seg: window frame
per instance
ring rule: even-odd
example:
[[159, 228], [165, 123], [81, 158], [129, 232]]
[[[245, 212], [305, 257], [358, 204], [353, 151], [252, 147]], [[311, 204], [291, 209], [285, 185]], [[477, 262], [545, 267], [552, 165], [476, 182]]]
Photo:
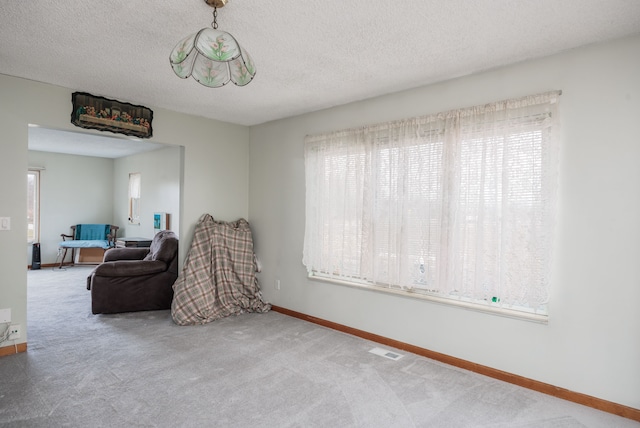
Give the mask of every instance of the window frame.
[[[27, 173], [27, 244], [31, 244], [39, 242], [40, 234], [40, 204], [41, 182], [41, 175], [39, 169], [32, 168], [28, 168]], [[34, 176], [33, 193], [33, 207], [31, 207], [30, 198], [31, 200], [30, 191], [29, 176]], [[29, 227], [33, 223], [33, 237], [29, 236], [30, 231]], [[32, 210], [33, 219], [30, 220], [29, 211]]]
[[[351, 248], [350, 256], [346, 260], [356, 260], [355, 268], [351, 269], [345, 268], [344, 272], [332, 270], [333, 262], [321, 262], [327, 269], [314, 269], [308, 262], [317, 263], [317, 258], [316, 253], [321, 253], [326, 255], [319, 257], [330, 259], [325, 253], [328, 249], [318, 246], [317, 238], [315, 238], [316, 247], [311, 249], [307, 245], [308, 236], [314, 235], [318, 236], [322, 236], [321, 241], [326, 240], [329, 235], [325, 235], [324, 228], [331, 226], [325, 226], [332, 222], [325, 217], [321, 217], [324, 219], [323, 226], [318, 223], [316, 225], [319, 229], [311, 231], [311, 235], [309, 235], [309, 229], [305, 230], [305, 249], [303, 257], [303, 262], [307, 267], [308, 273], [308, 277], [313, 280], [332, 283], [374, 291], [418, 298], [448, 305], [459, 306], [483, 312], [491, 313], [510, 317], [544, 323], [548, 322], [548, 308], [547, 304], [537, 308], [513, 305], [507, 306], [500, 303], [500, 299], [496, 297], [485, 297], [484, 301], [480, 302], [476, 297], [466, 298], [458, 296], [449, 295], [445, 297], [442, 291], [452, 289], [447, 287], [437, 286], [436, 289], [430, 290], [428, 286], [422, 287], [408, 286], [410, 287], [385, 283], [375, 283], [375, 274], [373, 279], [366, 279], [366, 268], [363, 272], [360, 258], [364, 257], [365, 259], [373, 257], [375, 263], [375, 253], [365, 253], [363, 249], [356, 246]], [[357, 130], [346, 130], [314, 136], [306, 136], [305, 141], [305, 174], [307, 182], [307, 198], [309, 197], [309, 186], [311, 182], [313, 187], [318, 182], [322, 182], [327, 176], [327, 174], [332, 174], [330, 168], [324, 169], [323, 165], [325, 162], [329, 163], [333, 162], [337, 165], [350, 164], [361, 162], [355, 158], [360, 156], [357, 145], [353, 151], [349, 152], [350, 159], [340, 153], [343, 147], [350, 144], [350, 139], [345, 135], [353, 134], [359, 137], [353, 137], [355, 141], [362, 137], [357, 132], [364, 128], [360, 128]], [[525, 134], [527, 139], [534, 140], [534, 134], [541, 134], [539, 150], [542, 150], [548, 142], [544, 129], [548, 127], [548, 118], [555, 120], [555, 109], [553, 115], [545, 113], [539, 117], [522, 116], [515, 121], [520, 124], [514, 131], [511, 127], [511, 119], [503, 123], [499, 120], [493, 120], [489, 122], [469, 122], [470, 126], [467, 130], [472, 132], [461, 132], [459, 143], [461, 147], [469, 143], [474, 139], [475, 131], [489, 125], [489, 127], [501, 127], [505, 130], [502, 135], [508, 136], [501, 141], [487, 133], [483, 138], [482, 144], [488, 144], [488, 140], [494, 138], [495, 142], [494, 145], [504, 147], [499, 150], [506, 150], [507, 144], [518, 144], [511, 142], [520, 139], [525, 139]], [[313, 150], [315, 149], [320, 151], [324, 150], [332, 153], [330, 154], [320, 154], [315, 168], [316, 176], [311, 178], [307, 172], [308, 150]], [[367, 151], [368, 156], [379, 156], [374, 151], [379, 150], [377, 141], [380, 142], [386, 139], [384, 135], [386, 132], [380, 132], [381, 138], [369, 143]], [[561, 95], [561, 91], [554, 91], [556, 92], [531, 97], [531, 98], [545, 96], [552, 93], [551, 98], [546, 104], [555, 104], [557, 101], [557, 96]], [[384, 124], [380, 124], [367, 128], [368, 132], [375, 127], [377, 127], [376, 131], [384, 130], [389, 128], [395, 124], [391, 122]], [[349, 223], [337, 222], [334, 227], [343, 232], [349, 228]], [[316, 201], [315, 206], [328, 203], [331, 206], [331, 194], [329, 194], [329, 199], [322, 198], [322, 202]], [[344, 249], [340, 247], [339, 251], [341, 263], [339, 266], [344, 267]], [[499, 170], [499, 174], [511, 174], [513, 171], [506, 167]], [[397, 258], [401, 253], [396, 254], [393, 247], [388, 247], [387, 256], [391, 258], [391, 253], [395, 253]], [[376, 193], [378, 184], [374, 182], [368, 192]], [[408, 201], [416, 195], [409, 195], [405, 194], [405, 205], [410, 206]], [[322, 193], [316, 194], [317, 188], [311, 192], [320, 199], [320, 195], [327, 196], [326, 190]], [[307, 228], [309, 227], [309, 199], [307, 199]], [[542, 181], [545, 178], [534, 173], [531, 178]], [[418, 145], [433, 144], [433, 140], [417, 143]], [[532, 196], [525, 193], [524, 196], [525, 203], [531, 203], [527, 197]], [[543, 193], [537, 194], [533, 192], [533, 196], [540, 196], [543, 198], [548, 195]], [[439, 180], [447, 180], [448, 178], [443, 172]], [[338, 147], [334, 152], [326, 148], [327, 146]], [[383, 175], [379, 169], [375, 169], [374, 175]], [[334, 173], [340, 175], [341, 168], [339, 165]], [[415, 119], [428, 121], [432, 116]], [[441, 248], [437, 257], [444, 257]], [[407, 257], [407, 252], [402, 252], [403, 260]], [[531, 125], [532, 130], [528, 131], [523, 131]], [[470, 186], [462, 190], [469, 192]], [[558, 144], [553, 141], [550, 144], [553, 146]], [[557, 133], [552, 137], [557, 140]], [[542, 272], [548, 275], [548, 271], [543, 270]], [[390, 147], [406, 147], [401, 145]], [[370, 214], [370, 218], [374, 218], [374, 214]], [[443, 116], [448, 112], [438, 114]], [[458, 125], [462, 128], [468, 125]], [[360, 217], [354, 217], [358, 222]], [[353, 219], [344, 218], [351, 222]], [[330, 156], [337, 156], [332, 160]], [[540, 278], [547, 278], [544, 274]], [[315, 218], [316, 223], [320, 217]], [[308, 256], [307, 251], [313, 255]], [[538, 150], [537, 146], [532, 151]], [[337, 159], [342, 156], [345, 159]], [[406, 170], [407, 164], [403, 164]], [[548, 260], [551, 257], [549, 251]], [[506, 103], [512, 101], [510, 100], [503, 102]], [[338, 141], [336, 145], [330, 146]], [[532, 287], [531, 290], [538, 290]], [[528, 156], [537, 156], [532, 154]], [[442, 165], [439, 165], [442, 171]], [[557, 193], [557, 184], [555, 190]], [[539, 206], [543, 208], [544, 204]], [[315, 157], [312, 162], [316, 161]], [[410, 137], [407, 141], [411, 141]], [[557, 169], [557, 165], [553, 168]], [[453, 288], [457, 288], [456, 284]]]
[[131, 225], [141, 225], [141, 173], [137, 172], [138, 173], [129, 173], [128, 184], [128, 223]]

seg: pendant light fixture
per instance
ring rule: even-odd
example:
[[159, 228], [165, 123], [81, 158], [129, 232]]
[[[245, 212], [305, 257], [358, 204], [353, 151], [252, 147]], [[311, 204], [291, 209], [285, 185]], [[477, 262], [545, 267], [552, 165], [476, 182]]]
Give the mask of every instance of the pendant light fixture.
[[187, 78], [191, 76], [202, 85], [214, 88], [224, 86], [230, 81], [239, 86], [247, 85], [254, 78], [256, 71], [253, 61], [246, 50], [240, 46], [236, 40], [230, 33], [218, 30], [217, 17], [217, 9], [223, 7], [229, 0], [204, 0], [209, 6], [214, 7], [212, 28], [204, 28], [180, 41], [170, 54], [170, 63], [176, 75], [182, 78]]

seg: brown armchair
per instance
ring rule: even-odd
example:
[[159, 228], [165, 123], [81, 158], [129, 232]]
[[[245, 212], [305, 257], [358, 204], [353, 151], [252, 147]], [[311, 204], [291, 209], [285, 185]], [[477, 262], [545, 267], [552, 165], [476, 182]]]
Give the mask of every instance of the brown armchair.
[[173, 297], [173, 285], [178, 276], [178, 238], [172, 231], [161, 231], [154, 236], [150, 248], [118, 248], [110, 249], [105, 252], [104, 261], [94, 269], [87, 279], [87, 289], [91, 290], [92, 306], [92, 313], [99, 314], [153, 310], [170, 309]]

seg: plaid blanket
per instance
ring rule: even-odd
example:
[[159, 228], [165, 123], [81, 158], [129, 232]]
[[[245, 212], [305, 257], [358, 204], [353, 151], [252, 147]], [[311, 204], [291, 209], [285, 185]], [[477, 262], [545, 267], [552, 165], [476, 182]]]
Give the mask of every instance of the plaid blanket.
[[243, 219], [232, 222], [215, 221], [211, 215], [205, 214], [200, 219], [195, 229], [194, 238], [182, 271], [173, 286], [174, 294], [171, 311], [174, 322], [179, 325], [205, 324], [220, 318], [245, 312], [265, 312], [270, 310], [270, 305], [263, 301], [256, 275], [256, 259], [253, 250], [253, 242], [249, 223]]

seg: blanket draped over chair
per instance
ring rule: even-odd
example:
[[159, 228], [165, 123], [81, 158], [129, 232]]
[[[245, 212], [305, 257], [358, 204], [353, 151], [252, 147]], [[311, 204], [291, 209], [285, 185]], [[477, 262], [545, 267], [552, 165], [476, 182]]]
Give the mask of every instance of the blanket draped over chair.
[[215, 221], [211, 215], [205, 213], [196, 226], [193, 240], [180, 275], [174, 284], [174, 295], [171, 311], [174, 322], [179, 325], [205, 324], [220, 318], [245, 312], [268, 312], [271, 306], [263, 300], [256, 275], [256, 262], [251, 231], [248, 222], [243, 219], [232, 222]]
[[65, 237], [71, 237], [73, 240], [66, 240], [66, 239], [59, 243], [59, 246], [63, 248], [100, 248], [107, 249], [113, 246], [116, 240], [110, 241], [115, 238], [110, 236], [113, 227], [118, 228], [108, 224], [78, 224], [71, 227], [74, 229], [73, 235], [62, 235], [64, 240]]
[[58, 253], [56, 260], [56, 265], [60, 259], [59, 269], [63, 266], [68, 250], [72, 249], [72, 264], [75, 260], [75, 254], [77, 249], [88, 248], [100, 248], [105, 250], [114, 247], [116, 243], [116, 235], [119, 228], [118, 226], [106, 224], [77, 224], [71, 226], [72, 235], [61, 234], [63, 241], [59, 242]]
[[77, 224], [76, 227], [76, 235], [75, 239], [80, 240], [104, 240], [110, 233], [111, 225], [105, 224]]

